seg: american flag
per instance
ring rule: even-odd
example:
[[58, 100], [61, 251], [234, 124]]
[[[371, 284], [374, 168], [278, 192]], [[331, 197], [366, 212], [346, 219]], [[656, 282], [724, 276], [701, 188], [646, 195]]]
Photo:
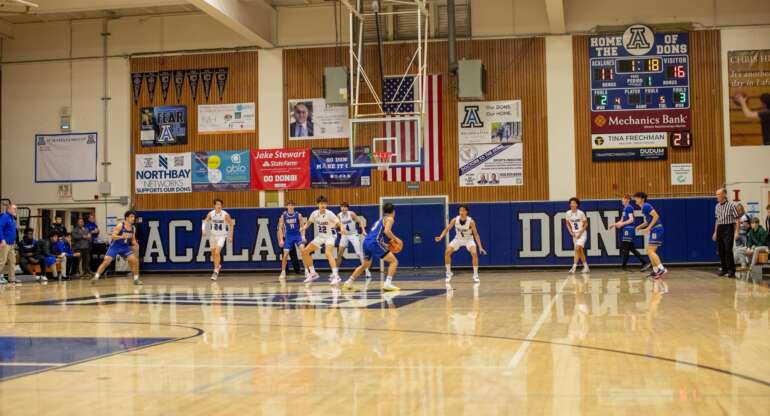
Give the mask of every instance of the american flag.
[[[406, 181], [439, 181], [443, 179], [443, 152], [442, 143], [443, 139], [442, 124], [442, 76], [438, 74], [431, 74], [426, 76], [426, 101], [425, 116], [422, 120], [423, 139], [422, 144], [422, 167], [397, 167], [386, 170], [383, 174], [384, 180], [401, 182]], [[386, 104], [383, 109], [388, 113], [403, 113], [415, 111], [415, 105], [408, 101], [414, 101], [417, 84], [414, 80], [414, 76], [385, 77], [383, 100]], [[412, 120], [386, 122], [383, 133], [387, 137], [394, 137], [401, 142], [401, 161], [417, 161], [419, 149], [417, 122]], [[392, 152], [396, 151], [394, 143], [387, 141], [386, 150]]]

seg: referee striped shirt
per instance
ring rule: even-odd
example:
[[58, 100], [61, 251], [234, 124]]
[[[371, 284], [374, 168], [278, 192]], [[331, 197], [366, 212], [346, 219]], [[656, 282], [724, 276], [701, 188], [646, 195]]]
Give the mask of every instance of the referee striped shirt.
[[716, 220], [718, 225], [731, 225], [736, 223], [738, 215], [735, 204], [730, 201], [724, 201], [726, 202], [716, 204], [715, 211]]

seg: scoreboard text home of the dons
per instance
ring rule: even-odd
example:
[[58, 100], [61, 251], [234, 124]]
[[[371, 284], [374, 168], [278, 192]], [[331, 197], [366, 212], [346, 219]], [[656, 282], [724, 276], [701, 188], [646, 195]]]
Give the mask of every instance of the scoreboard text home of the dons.
[[[665, 158], [666, 135], [673, 147], [681, 147], [683, 143], [690, 144], [690, 129], [689, 48], [689, 34], [685, 32], [656, 33], [645, 25], [632, 25], [621, 34], [598, 35], [589, 37], [589, 48], [592, 134], [607, 139], [607, 135], [612, 134], [613, 142], [624, 148], [627, 155], [608, 149], [597, 149], [594, 160], [613, 160], [649, 158], [642, 155], [649, 153], [658, 155], [650, 158]], [[655, 152], [630, 152], [628, 148], [646, 148], [658, 148]], [[597, 159], [601, 152], [605, 152], [604, 157]]]

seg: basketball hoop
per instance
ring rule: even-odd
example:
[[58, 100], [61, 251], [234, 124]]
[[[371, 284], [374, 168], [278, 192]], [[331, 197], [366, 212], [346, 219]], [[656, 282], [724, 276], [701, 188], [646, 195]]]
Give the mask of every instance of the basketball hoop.
[[394, 156], [394, 152], [384, 151], [378, 151], [376, 152], [372, 152], [372, 161], [377, 165], [377, 169], [381, 171], [385, 171], [389, 166], [391, 162], [391, 158]]

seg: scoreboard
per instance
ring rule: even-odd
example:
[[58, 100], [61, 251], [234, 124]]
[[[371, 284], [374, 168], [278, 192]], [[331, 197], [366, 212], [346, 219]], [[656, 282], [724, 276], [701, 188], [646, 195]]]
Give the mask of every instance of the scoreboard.
[[668, 142], [674, 147], [688, 147], [691, 143], [690, 120], [689, 55], [689, 34], [685, 32], [656, 33], [649, 27], [642, 25], [631, 25], [623, 33], [596, 35], [588, 38], [589, 59], [592, 153], [594, 161], [633, 160], [653, 160], [666, 159], [669, 149]]
[[591, 38], [590, 72], [591, 81], [592, 111], [611, 111], [661, 109], [685, 109], [690, 107], [689, 84], [688, 33], [655, 33], [653, 46], [642, 55], [634, 55], [622, 45], [622, 36], [600, 36]]

